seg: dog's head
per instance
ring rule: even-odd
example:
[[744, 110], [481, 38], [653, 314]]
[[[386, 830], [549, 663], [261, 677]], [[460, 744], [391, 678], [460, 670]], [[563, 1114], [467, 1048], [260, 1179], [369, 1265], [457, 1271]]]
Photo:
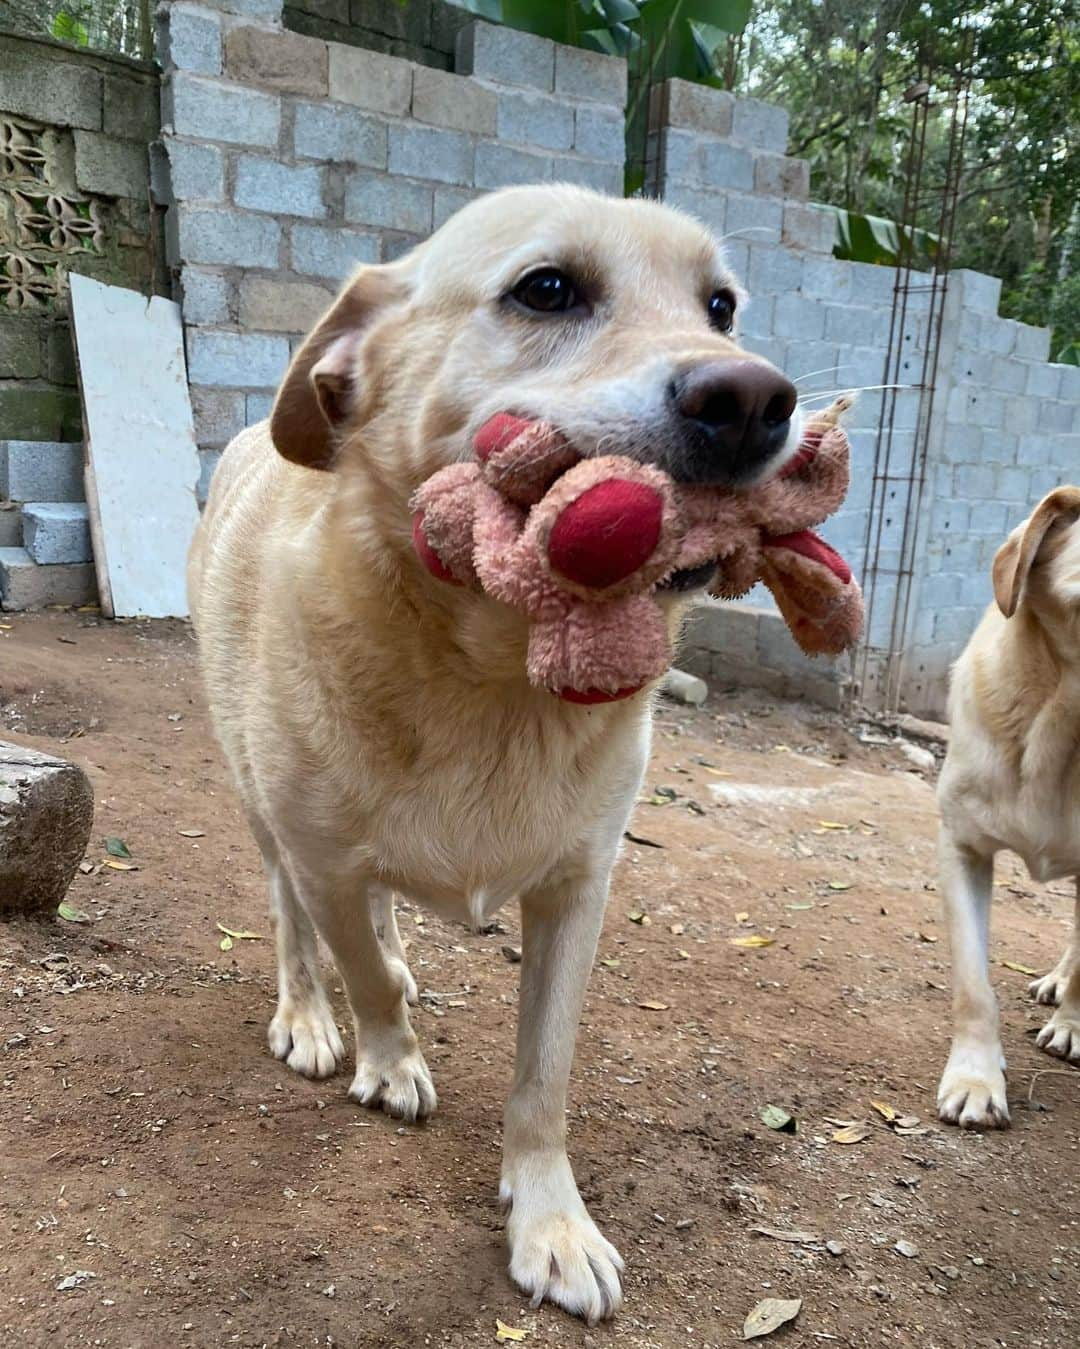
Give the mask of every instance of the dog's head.
[[1026, 609], [1045, 624], [1052, 623], [1057, 631], [1071, 629], [1080, 639], [1080, 486], [1061, 486], [1045, 496], [1030, 517], [1012, 533], [995, 555], [992, 572], [995, 599], [1005, 618], [1011, 618], [1019, 609]]
[[740, 349], [736, 333], [742, 294], [715, 239], [689, 217], [651, 201], [610, 199], [577, 187], [508, 188], [467, 206], [424, 243], [396, 263], [359, 269], [296, 356], [279, 392], [270, 424], [279, 453], [305, 466], [374, 475], [402, 504], [435, 469], [470, 457], [474, 433], [495, 413], [505, 411], [555, 424], [582, 454], [621, 453], [660, 466], [681, 482], [748, 486], [777, 472], [796, 450], [801, 431], [794, 387], [773, 365]]

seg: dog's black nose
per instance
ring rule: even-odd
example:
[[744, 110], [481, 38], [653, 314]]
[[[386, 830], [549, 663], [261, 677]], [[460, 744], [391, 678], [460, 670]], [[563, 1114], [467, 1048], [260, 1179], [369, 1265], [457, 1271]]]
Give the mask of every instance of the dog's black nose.
[[750, 359], [715, 360], [689, 368], [675, 377], [669, 388], [683, 449], [673, 470], [682, 481], [722, 485], [733, 484], [752, 476], [784, 445], [798, 396], [792, 383], [767, 362]]

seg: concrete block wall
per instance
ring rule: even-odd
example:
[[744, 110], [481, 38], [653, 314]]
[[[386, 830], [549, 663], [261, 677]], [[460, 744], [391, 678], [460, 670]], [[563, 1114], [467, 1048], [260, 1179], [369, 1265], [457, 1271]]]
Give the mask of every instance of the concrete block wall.
[[[949, 277], [923, 499], [914, 515], [914, 566], [900, 682], [900, 697], [909, 711], [942, 715], [949, 671], [990, 597], [989, 566], [1005, 535], [1053, 485], [1080, 477], [1080, 370], [1048, 364], [1049, 332], [997, 317], [1000, 281], [960, 270]], [[885, 380], [896, 270], [834, 259], [831, 220], [807, 201], [807, 165], [786, 155], [786, 118], [782, 110], [674, 79], [654, 90], [647, 181], [652, 191], [702, 219], [724, 238], [729, 260], [751, 294], [739, 326], [743, 344], [774, 362], [799, 384], [800, 394], [881, 384]], [[851, 486], [847, 501], [821, 532], [851, 562], [867, 591], [866, 684], [859, 692], [871, 705], [881, 692], [876, 681], [893, 637], [894, 611], [903, 608], [905, 518], [919, 418], [929, 414], [915, 387], [896, 394], [893, 433], [875, 468], [875, 450], [885, 408], [881, 391], [862, 392], [847, 422], [852, 450]], [[680, 659], [684, 667], [715, 681], [761, 685], [777, 693], [837, 703], [863, 674], [863, 652], [837, 661], [802, 657], [763, 587], [738, 604], [708, 604], [691, 620]], [[900, 383], [918, 385], [931, 334], [928, 294], [916, 290], [908, 296], [900, 340]], [[830, 401], [809, 397], [806, 411]]]
[[222, 446], [245, 425], [264, 418], [291, 353], [356, 265], [390, 260], [429, 234], [451, 214], [481, 192], [511, 183], [571, 181], [622, 194], [626, 63], [503, 28], [478, 23], [460, 30], [454, 75], [413, 61], [286, 31], [267, 0], [222, 0], [219, 5], [180, 3], [161, 8], [159, 42], [163, 65], [162, 140], [168, 171], [158, 189], [168, 206], [165, 236], [184, 314], [196, 435], [204, 462], [203, 491]]
[[1049, 362], [1050, 331], [997, 316], [1000, 281], [971, 271], [951, 273], [944, 316], [942, 353], [920, 537], [916, 549], [918, 568], [905, 649], [902, 689], [906, 705], [916, 713], [943, 714], [949, 670], [992, 598], [990, 571], [994, 555], [1009, 532], [1025, 518], [1045, 493], [1064, 482], [1080, 482], [1080, 368]]
[[[279, 0], [182, 0], [161, 10], [164, 169], [155, 187], [168, 208], [167, 251], [184, 309], [193, 404], [206, 484], [221, 447], [243, 426], [264, 417], [291, 353], [355, 265], [396, 258], [479, 193], [510, 183], [564, 180], [622, 194], [626, 73], [623, 62], [476, 22], [457, 31], [453, 74], [429, 63], [286, 30]], [[1006, 532], [1052, 483], [1079, 473], [1077, 371], [1047, 364], [1048, 334], [997, 317], [999, 282], [961, 271], [950, 278], [924, 493], [918, 510], [901, 694], [910, 711], [941, 714], [947, 666], [964, 644], [988, 595], [988, 562]], [[841, 390], [880, 385], [885, 377], [896, 272], [831, 257], [832, 220], [808, 200], [809, 166], [786, 155], [787, 118], [781, 109], [674, 79], [654, 90], [647, 168], [648, 189], [699, 217], [723, 239], [730, 264], [751, 295], [739, 319], [742, 341], [796, 379], [808, 413]], [[822, 530], [863, 578], [871, 603], [866, 650], [870, 702], [905, 584], [905, 518], [919, 419], [928, 413], [917, 387], [932, 334], [926, 292], [909, 294], [900, 342], [900, 375], [889, 454], [874, 465], [884, 399], [873, 386], [861, 395], [849, 420], [853, 482], [845, 506]], [[837, 704], [854, 686], [863, 653], [840, 661], [808, 660], [799, 653], [767, 593], [759, 589], [738, 604], [708, 605], [691, 622], [680, 659], [687, 668], [718, 681], [752, 683]], [[305, 0], [329, 13], [338, 0]]]

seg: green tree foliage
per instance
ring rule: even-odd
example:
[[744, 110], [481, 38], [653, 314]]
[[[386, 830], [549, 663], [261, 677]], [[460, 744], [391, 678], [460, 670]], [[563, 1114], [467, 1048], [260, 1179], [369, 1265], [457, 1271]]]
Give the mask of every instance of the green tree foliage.
[[921, 77], [931, 84], [932, 108], [916, 225], [932, 233], [938, 229], [949, 129], [946, 109], [962, 55], [967, 50], [973, 80], [952, 263], [1002, 277], [1004, 314], [1053, 327], [1055, 354], [1080, 337], [1080, 221], [1077, 217], [1080, 174], [1080, 11], [1073, 0], [881, 0], [757, 0], [745, 31], [730, 43], [724, 66], [729, 86], [785, 105], [792, 118], [790, 153], [811, 159], [813, 197], [849, 211], [896, 220], [902, 213], [912, 112], [902, 95]]

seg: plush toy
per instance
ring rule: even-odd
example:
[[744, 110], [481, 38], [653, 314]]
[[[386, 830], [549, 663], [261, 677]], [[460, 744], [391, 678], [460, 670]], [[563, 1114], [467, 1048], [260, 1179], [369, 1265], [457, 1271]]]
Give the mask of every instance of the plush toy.
[[720, 597], [737, 598], [760, 579], [768, 586], [799, 646], [808, 653], [841, 653], [857, 640], [862, 624], [862, 596], [845, 561], [811, 530], [840, 506], [848, 485], [848, 444], [838, 421], [850, 401], [841, 400], [809, 422], [797, 455], [772, 480], [746, 491], [679, 484], [659, 469], [619, 455], [583, 458], [552, 424], [499, 413], [488, 421], [474, 438], [475, 460], [440, 469], [414, 495], [413, 541], [418, 554], [433, 576], [476, 589], [522, 612], [530, 621], [526, 671], [531, 682], [573, 702], [596, 703], [627, 697], [664, 673], [672, 659], [668, 620], [655, 595], [716, 571], [709, 588]]

